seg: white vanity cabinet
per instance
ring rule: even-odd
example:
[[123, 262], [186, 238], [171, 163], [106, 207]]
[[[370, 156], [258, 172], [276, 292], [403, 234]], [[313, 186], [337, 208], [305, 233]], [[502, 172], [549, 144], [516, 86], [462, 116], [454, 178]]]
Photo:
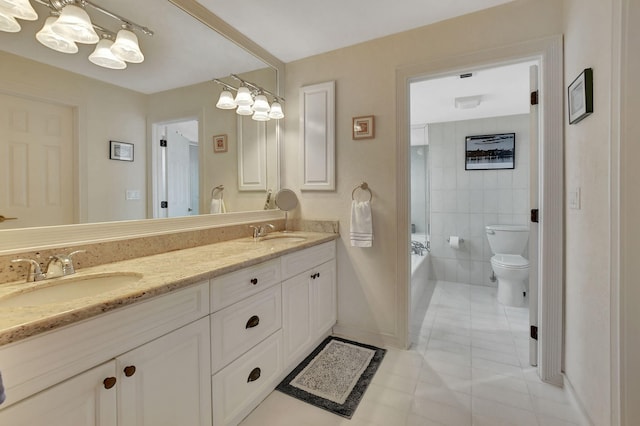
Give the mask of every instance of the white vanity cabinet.
[[329, 242], [309, 249], [283, 256], [282, 261], [283, 277], [292, 277], [285, 280], [282, 285], [283, 303], [283, 325], [285, 365], [289, 366], [302, 360], [317, 343], [322, 338], [328, 333], [335, 323], [337, 314], [336, 283], [335, 242]]
[[7, 405], [0, 412], [0, 425], [48, 425], [168, 426], [179, 425], [211, 426], [210, 363], [210, 337], [208, 313], [208, 282], [96, 317], [92, 319], [0, 348], [0, 364], [7, 389]]

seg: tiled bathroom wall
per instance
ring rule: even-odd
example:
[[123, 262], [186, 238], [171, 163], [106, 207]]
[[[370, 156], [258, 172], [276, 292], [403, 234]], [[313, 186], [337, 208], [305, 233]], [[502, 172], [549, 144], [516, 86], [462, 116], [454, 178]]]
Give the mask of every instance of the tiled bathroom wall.
[[[490, 280], [491, 270], [490, 259], [492, 254], [485, 233], [484, 225], [493, 224], [529, 224], [529, 164], [530, 152], [528, 115], [514, 115], [503, 117], [431, 124], [428, 126], [429, 138], [431, 197], [431, 254], [436, 279], [463, 283], [496, 286]], [[511, 132], [515, 133], [515, 168], [506, 170], [465, 170], [465, 136]], [[450, 235], [460, 236], [464, 241], [459, 249], [453, 249], [446, 243]]]

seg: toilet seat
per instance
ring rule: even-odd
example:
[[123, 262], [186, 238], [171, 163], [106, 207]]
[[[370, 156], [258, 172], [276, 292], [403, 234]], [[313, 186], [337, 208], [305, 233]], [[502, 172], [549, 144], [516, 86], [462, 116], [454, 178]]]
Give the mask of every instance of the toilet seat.
[[491, 263], [496, 266], [508, 269], [525, 269], [529, 267], [529, 263], [527, 259], [519, 255], [499, 254], [495, 254], [491, 259]]

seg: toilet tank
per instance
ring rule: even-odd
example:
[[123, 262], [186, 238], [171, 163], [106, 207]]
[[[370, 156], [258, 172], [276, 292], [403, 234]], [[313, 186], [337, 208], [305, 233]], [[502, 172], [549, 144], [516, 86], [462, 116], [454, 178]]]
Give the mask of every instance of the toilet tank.
[[511, 254], [520, 255], [524, 253], [528, 240], [529, 230], [527, 226], [523, 225], [487, 225], [485, 228], [490, 247], [494, 254]]

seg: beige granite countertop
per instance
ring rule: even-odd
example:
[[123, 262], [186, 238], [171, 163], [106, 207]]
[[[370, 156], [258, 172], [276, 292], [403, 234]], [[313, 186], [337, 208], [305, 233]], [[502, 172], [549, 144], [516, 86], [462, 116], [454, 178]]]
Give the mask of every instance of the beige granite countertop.
[[[0, 285], [0, 300], [42, 286], [48, 286], [70, 279], [77, 279], [82, 276], [120, 272], [143, 274], [141, 279], [119, 289], [60, 303], [50, 303], [37, 306], [0, 307], [0, 346], [98, 315], [105, 312], [178, 289], [218, 276], [275, 258], [285, 254], [333, 240], [339, 237], [337, 233], [301, 232], [297, 231], [284, 234], [279, 232], [257, 242], [250, 238], [244, 238], [107, 264], [81, 269], [69, 277], [40, 281], [35, 283], [15, 282]], [[307, 238], [301, 242], [288, 242], [278, 236], [293, 236]]]

